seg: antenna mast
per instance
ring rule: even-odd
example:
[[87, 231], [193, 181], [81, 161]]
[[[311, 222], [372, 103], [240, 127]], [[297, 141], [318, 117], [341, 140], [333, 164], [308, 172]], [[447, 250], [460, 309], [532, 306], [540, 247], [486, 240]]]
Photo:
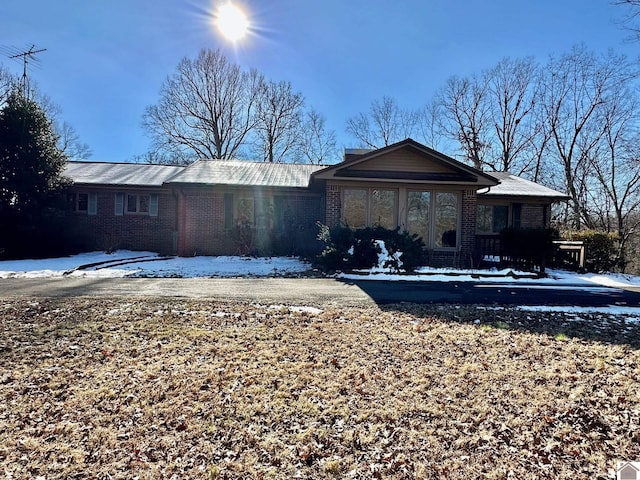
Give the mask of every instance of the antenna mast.
[[35, 58], [35, 54], [43, 52], [48, 49], [41, 49], [35, 50], [35, 45], [32, 45], [28, 50], [22, 51], [18, 51], [8, 56], [8, 58], [18, 60], [21, 58], [23, 63], [23, 73], [21, 83], [22, 91], [24, 96], [28, 97], [30, 93], [29, 89], [29, 85], [27, 73], [27, 66], [30, 60], [37, 64], [38, 60]]

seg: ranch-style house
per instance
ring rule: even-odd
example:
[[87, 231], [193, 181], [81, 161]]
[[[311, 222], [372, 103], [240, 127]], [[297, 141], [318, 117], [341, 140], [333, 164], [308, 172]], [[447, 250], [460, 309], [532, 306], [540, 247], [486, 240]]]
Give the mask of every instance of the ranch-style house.
[[375, 150], [346, 150], [343, 161], [335, 165], [277, 164], [232, 160], [200, 160], [188, 166], [178, 166], [80, 161], [68, 162], [64, 174], [72, 183], [68, 200], [74, 205], [69, 214], [70, 227], [84, 240], [87, 248], [107, 249], [124, 248], [179, 255], [302, 254], [318, 251], [318, 222], [330, 226], [342, 223], [354, 229], [369, 226], [397, 227], [423, 237], [432, 265], [469, 265], [483, 253], [504, 227], [533, 228], [549, 226], [551, 203], [567, 199], [565, 194], [505, 172], [482, 172], [410, 139]]

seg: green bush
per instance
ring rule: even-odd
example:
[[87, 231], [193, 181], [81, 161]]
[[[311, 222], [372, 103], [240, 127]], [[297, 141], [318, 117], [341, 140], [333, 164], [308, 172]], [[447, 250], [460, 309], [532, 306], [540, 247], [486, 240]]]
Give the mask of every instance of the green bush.
[[[425, 264], [424, 242], [417, 235], [406, 232], [400, 232], [399, 228], [391, 230], [380, 227], [371, 227], [354, 230], [342, 225], [330, 228], [319, 223], [320, 231], [318, 238], [324, 245], [323, 251], [316, 259], [316, 265], [327, 271], [362, 269], [368, 269], [378, 265], [378, 255], [381, 251], [376, 241], [383, 241], [390, 258], [383, 267], [398, 271], [413, 271], [417, 267]], [[396, 253], [401, 253], [398, 261], [393, 258]]]
[[592, 230], [564, 232], [563, 236], [566, 240], [577, 241], [583, 241], [585, 248], [585, 270], [596, 273], [610, 271], [619, 266], [619, 254], [617, 246], [618, 238], [617, 234]]
[[544, 272], [546, 265], [550, 263], [552, 259], [554, 251], [553, 241], [559, 238], [558, 230], [552, 229], [526, 229], [506, 228], [501, 233], [501, 255], [510, 259], [513, 263], [519, 267], [530, 270], [537, 266], [540, 270], [540, 272]]

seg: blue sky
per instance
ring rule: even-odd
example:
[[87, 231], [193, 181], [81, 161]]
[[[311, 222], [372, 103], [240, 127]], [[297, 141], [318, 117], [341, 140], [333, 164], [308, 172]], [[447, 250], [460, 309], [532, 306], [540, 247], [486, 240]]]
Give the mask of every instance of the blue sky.
[[[550, 54], [562, 54], [579, 42], [598, 52], [610, 48], [634, 58], [640, 50], [640, 43], [624, 42], [628, 35], [618, 24], [625, 11], [606, 0], [365, 0], [242, 0], [256, 31], [248, 40], [235, 47], [220, 37], [211, 24], [211, 13], [219, 3], [211, 0], [2, 0], [0, 7], [0, 47], [27, 48], [33, 44], [48, 51], [39, 54], [40, 67], [29, 69], [30, 78], [62, 108], [62, 118], [74, 126], [81, 138], [93, 149], [93, 160], [126, 161], [147, 151], [149, 141], [140, 125], [145, 106], [156, 103], [161, 84], [184, 56], [195, 57], [201, 48], [219, 48], [244, 68], [254, 67], [274, 81], [287, 80], [305, 96], [307, 103], [326, 116], [328, 126], [336, 131], [339, 148], [351, 146], [345, 130], [347, 118], [367, 109], [372, 101], [385, 95], [394, 97], [402, 107], [422, 107], [449, 76], [476, 74], [507, 56], [515, 58], [531, 56], [544, 63]], [[22, 64], [1, 56], [0, 63], [19, 75]]]

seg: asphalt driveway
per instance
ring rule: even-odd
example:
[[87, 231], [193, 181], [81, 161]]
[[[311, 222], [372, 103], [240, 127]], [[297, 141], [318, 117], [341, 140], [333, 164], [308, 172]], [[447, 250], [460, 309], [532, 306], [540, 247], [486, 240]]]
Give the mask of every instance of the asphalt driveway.
[[640, 292], [636, 289], [623, 289], [609, 287], [559, 284], [555, 285], [529, 283], [523, 284], [506, 283], [502, 284], [478, 282], [436, 282], [345, 280], [326, 278], [68, 278], [27, 279], [0, 279], [0, 298], [16, 297], [76, 297], [80, 296], [139, 297], [178, 297], [267, 303], [356, 306], [405, 302], [463, 304], [507, 305], [602, 306], [640, 307]]

